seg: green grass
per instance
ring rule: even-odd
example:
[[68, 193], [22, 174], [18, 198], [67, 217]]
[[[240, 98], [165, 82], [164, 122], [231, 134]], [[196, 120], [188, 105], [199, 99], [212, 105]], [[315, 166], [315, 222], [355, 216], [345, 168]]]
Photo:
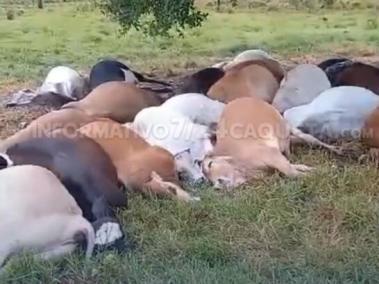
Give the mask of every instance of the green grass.
[[367, 10], [351, 11], [346, 12], [328, 11], [310, 13], [289, 11], [281, 12], [262, 12], [219, 14], [212, 13], [202, 28], [187, 32], [186, 38], [163, 39], [159, 38], [153, 39], [145, 37], [133, 30], [126, 36], [119, 35], [117, 25], [109, 21], [83, 4], [79, 5], [66, 5], [47, 6], [44, 11], [26, 10], [24, 15], [18, 16], [12, 21], [0, 19], [0, 82], [11, 80], [26, 81], [41, 79], [50, 68], [58, 64], [67, 64], [77, 68], [87, 70], [101, 57], [112, 56], [128, 61], [134, 67], [144, 71], [156, 71], [179, 70], [189, 66], [204, 66], [218, 58], [232, 55], [241, 50], [258, 47], [267, 49], [285, 59], [289, 56], [297, 56], [312, 53], [333, 55], [337, 52], [361, 53], [359, 52], [377, 52], [379, 45], [379, 29], [374, 25], [376, 12]]
[[371, 165], [360, 165], [351, 160], [339, 161], [324, 152], [316, 150], [310, 151], [301, 150], [295, 153], [291, 159], [316, 166], [315, 172], [305, 178], [294, 180], [284, 179], [276, 176], [230, 193], [217, 192], [209, 188], [198, 189], [203, 201], [192, 205], [181, 204], [167, 200], [150, 200], [137, 196], [132, 196], [130, 209], [120, 213], [120, 217], [130, 237], [136, 244], [136, 249], [125, 255], [117, 255], [111, 252], [102, 253], [86, 263], [80, 255], [75, 255], [58, 262], [40, 262], [24, 257], [14, 259], [5, 283], [48, 283], [72, 281], [68, 283], [190, 283], [376, 283], [379, 278], [379, 209], [377, 181], [377, 170]]
[[[285, 179], [275, 175], [253, 185], [230, 192], [218, 192], [210, 188], [202, 188], [197, 190], [202, 199], [199, 203], [189, 205], [167, 200], [153, 200], [134, 195], [130, 197], [130, 208], [118, 213], [131, 240], [136, 244], [136, 248], [127, 254], [118, 255], [112, 252], [105, 252], [85, 262], [81, 255], [74, 255], [57, 262], [36, 261], [27, 256], [15, 258], [0, 283], [219, 283], [378, 283], [379, 278], [379, 194], [377, 169], [371, 164], [360, 164], [351, 159], [338, 159], [322, 151], [300, 149], [293, 154], [291, 160], [305, 163], [316, 168], [309, 176], [295, 180]], [[231, 55], [246, 48], [264, 47], [283, 59], [311, 54], [316, 57], [332, 55], [338, 52], [353, 55], [379, 51], [379, 30], [367, 22], [373, 15], [371, 11], [327, 12], [307, 14], [303, 12], [287, 12], [212, 14], [209, 21], [200, 29], [192, 31], [183, 39], [148, 39], [135, 32], [123, 37], [117, 34], [117, 26], [109, 22], [93, 11], [78, 12], [73, 6], [64, 6], [52, 10], [38, 11], [28, 10], [24, 15], [11, 22], [0, 19], [0, 82], [41, 80], [48, 69], [58, 64], [68, 64], [85, 71], [101, 56], [112, 56], [125, 59], [140, 70], [166, 73], [170, 70], [181, 70], [189, 66], [204, 66], [218, 58]]]

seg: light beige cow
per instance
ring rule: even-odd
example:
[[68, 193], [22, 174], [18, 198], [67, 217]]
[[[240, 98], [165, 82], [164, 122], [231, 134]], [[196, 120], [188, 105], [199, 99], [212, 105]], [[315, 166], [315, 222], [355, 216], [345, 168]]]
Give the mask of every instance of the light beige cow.
[[267, 103], [255, 97], [248, 98], [240, 98], [231, 102], [226, 106], [222, 115], [220, 121], [217, 131], [217, 142], [213, 153], [203, 161], [203, 171], [210, 181], [218, 188], [232, 188], [252, 180], [261, 178], [270, 170], [275, 169], [287, 176], [292, 177], [297, 177], [308, 172], [312, 169], [306, 165], [298, 164], [291, 164], [287, 158], [290, 152], [291, 133], [295, 139], [301, 139], [309, 143], [316, 144], [327, 148], [333, 151], [338, 151], [334, 147], [324, 143], [309, 135], [303, 133], [297, 129], [290, 128], [288, 124], [282, 117], [277, 110]]
[[268, 54], [268, 53], [263, 50], [257, 49], [253, 49], [249, 50], [246, 50], [240, 53], [234, 57], [232, 61], [227, 64], [224, 68], [225, 69], [226, 69], [230, 68], [239, 63], [251, 60], [262, 60], [267, 59], [274, 60], [274, 58]]
[[48, 259], [62, 256], [72, 252], [82, 240], [87, 242], [86, 256], [90, 257], [94, 248], [95, 234], [92, 225], [82, 216], [82, 212], [73, 198], [53, 173], [44, 168], [30, 165], [15, 166], [0, 170], [0, 268], [11, 255], [25, 251], [29, 251], [41, 258]]

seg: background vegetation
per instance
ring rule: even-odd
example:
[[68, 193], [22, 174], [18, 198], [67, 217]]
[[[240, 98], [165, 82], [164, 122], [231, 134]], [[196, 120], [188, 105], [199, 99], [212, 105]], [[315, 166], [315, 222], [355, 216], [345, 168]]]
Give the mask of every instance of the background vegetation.
[[[0, 276], [0, 283], [253, 283], [377, 283], [379, 276], [379, 195], [377, 170], [372, 164], [360, 163], [353, 157], [337, 158], [319, 150], [297, 149], [291, 157], [292, 161], [302, 162], [315, 167], [314, 173], [297, 180], [283, 179], [277, 175], [232, 192], [218, 192], [210, 188], [192, 189], [203, 199], [198, 204], [187, 205], [168, 200], [151, 200], [136, 196], [131, 197], [129, 210], [119, 211], [120, 218], [136, 248], [127, 254], [103, 253], [84, 263], [81, 255], [75, 255], [58, 262], [46, 262], [36, 261], [27, 256], [14, 259], [7, 274]], [[378, 10], [369, 4], [349, 5], [346, 9], [296, 6], [293, 1], [269, 1], [260, 7], [257, 1], [240, 1], [240, 6], [223, 5], [220, 12], [206, 1], [197, 4], [211, 15], [202, 27], [185, 32], [185, 38], [149, 38], [133, 30], [124, 36], [118, 32], [119, 26], [103, 16], [87, 2], [45, 4], [43, 11], [25, 3], [6, 5], [1, 0], [4, 8], [0, 16], [0, 89], [5, 90], [34, 85], [43, 78], [51, 67], [63, 64], [85, 71], [101, 57], [111, 56], [124, 60], [136, 69], [166, 77], [187, 70], [203, 67], [248, 48], [263, 48], [271, 52], [284, 63], [313, 62], [338, 54], [353, 57], [375, 58], [379, 50]], [[16, 128], [5, 132], [4, 128], [17, 125], [23, 117], [8, 110], [0, 109], [0, 136], [4, 137]], [[6, 9], [14, 10], [14, 20], [6, 20]]]

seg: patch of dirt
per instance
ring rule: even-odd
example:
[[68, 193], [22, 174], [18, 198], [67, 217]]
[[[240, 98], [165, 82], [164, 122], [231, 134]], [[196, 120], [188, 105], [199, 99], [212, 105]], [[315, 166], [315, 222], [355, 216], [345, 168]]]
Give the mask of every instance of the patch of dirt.
[[28, 81], [30, 82], [20, 82], [16, 80], [9, 80], [5, 81], [2, 81], [0, 85], [0, 98], [4, 96], [8, 96], [10, 93], [23, 89], [32, 88], [32, 89], [36, 87], [36, 82]]
[[49, 110], [43, 107], [39, 107], [35, 106], [31, 107], [18, 107], [6, 108], [2, 105], [4, 105], [5, 97], [1, 98], [0, 96], [0, 138], [3, 139], [13, 134], [24, 127], [32, 121], [40, 116], [45, 113], [49, 111]]

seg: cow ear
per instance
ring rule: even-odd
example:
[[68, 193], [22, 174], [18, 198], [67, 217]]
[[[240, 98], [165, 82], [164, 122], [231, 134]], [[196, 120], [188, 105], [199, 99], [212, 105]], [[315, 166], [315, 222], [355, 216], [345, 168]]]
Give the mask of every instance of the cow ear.
[[0, 170], [8, 167], [8, 164], [5, 158], [0, 155]]
[[1, 153], [0, 154], [0, 170], [14, 165], [13, 161], [10, 158], [7, 154]]
[[209, 132], [213, 135], [215, 135], [218, 127], [218, 123], [216, 122], [212, 122], [209, 126]]
[[191, 151], [189, 147], [188, 149], [186, 149], [180, 152], [175, 154], [174, 157], [174, 158], [178, 158], [179, 157], [185, 153], [191, 154]]

